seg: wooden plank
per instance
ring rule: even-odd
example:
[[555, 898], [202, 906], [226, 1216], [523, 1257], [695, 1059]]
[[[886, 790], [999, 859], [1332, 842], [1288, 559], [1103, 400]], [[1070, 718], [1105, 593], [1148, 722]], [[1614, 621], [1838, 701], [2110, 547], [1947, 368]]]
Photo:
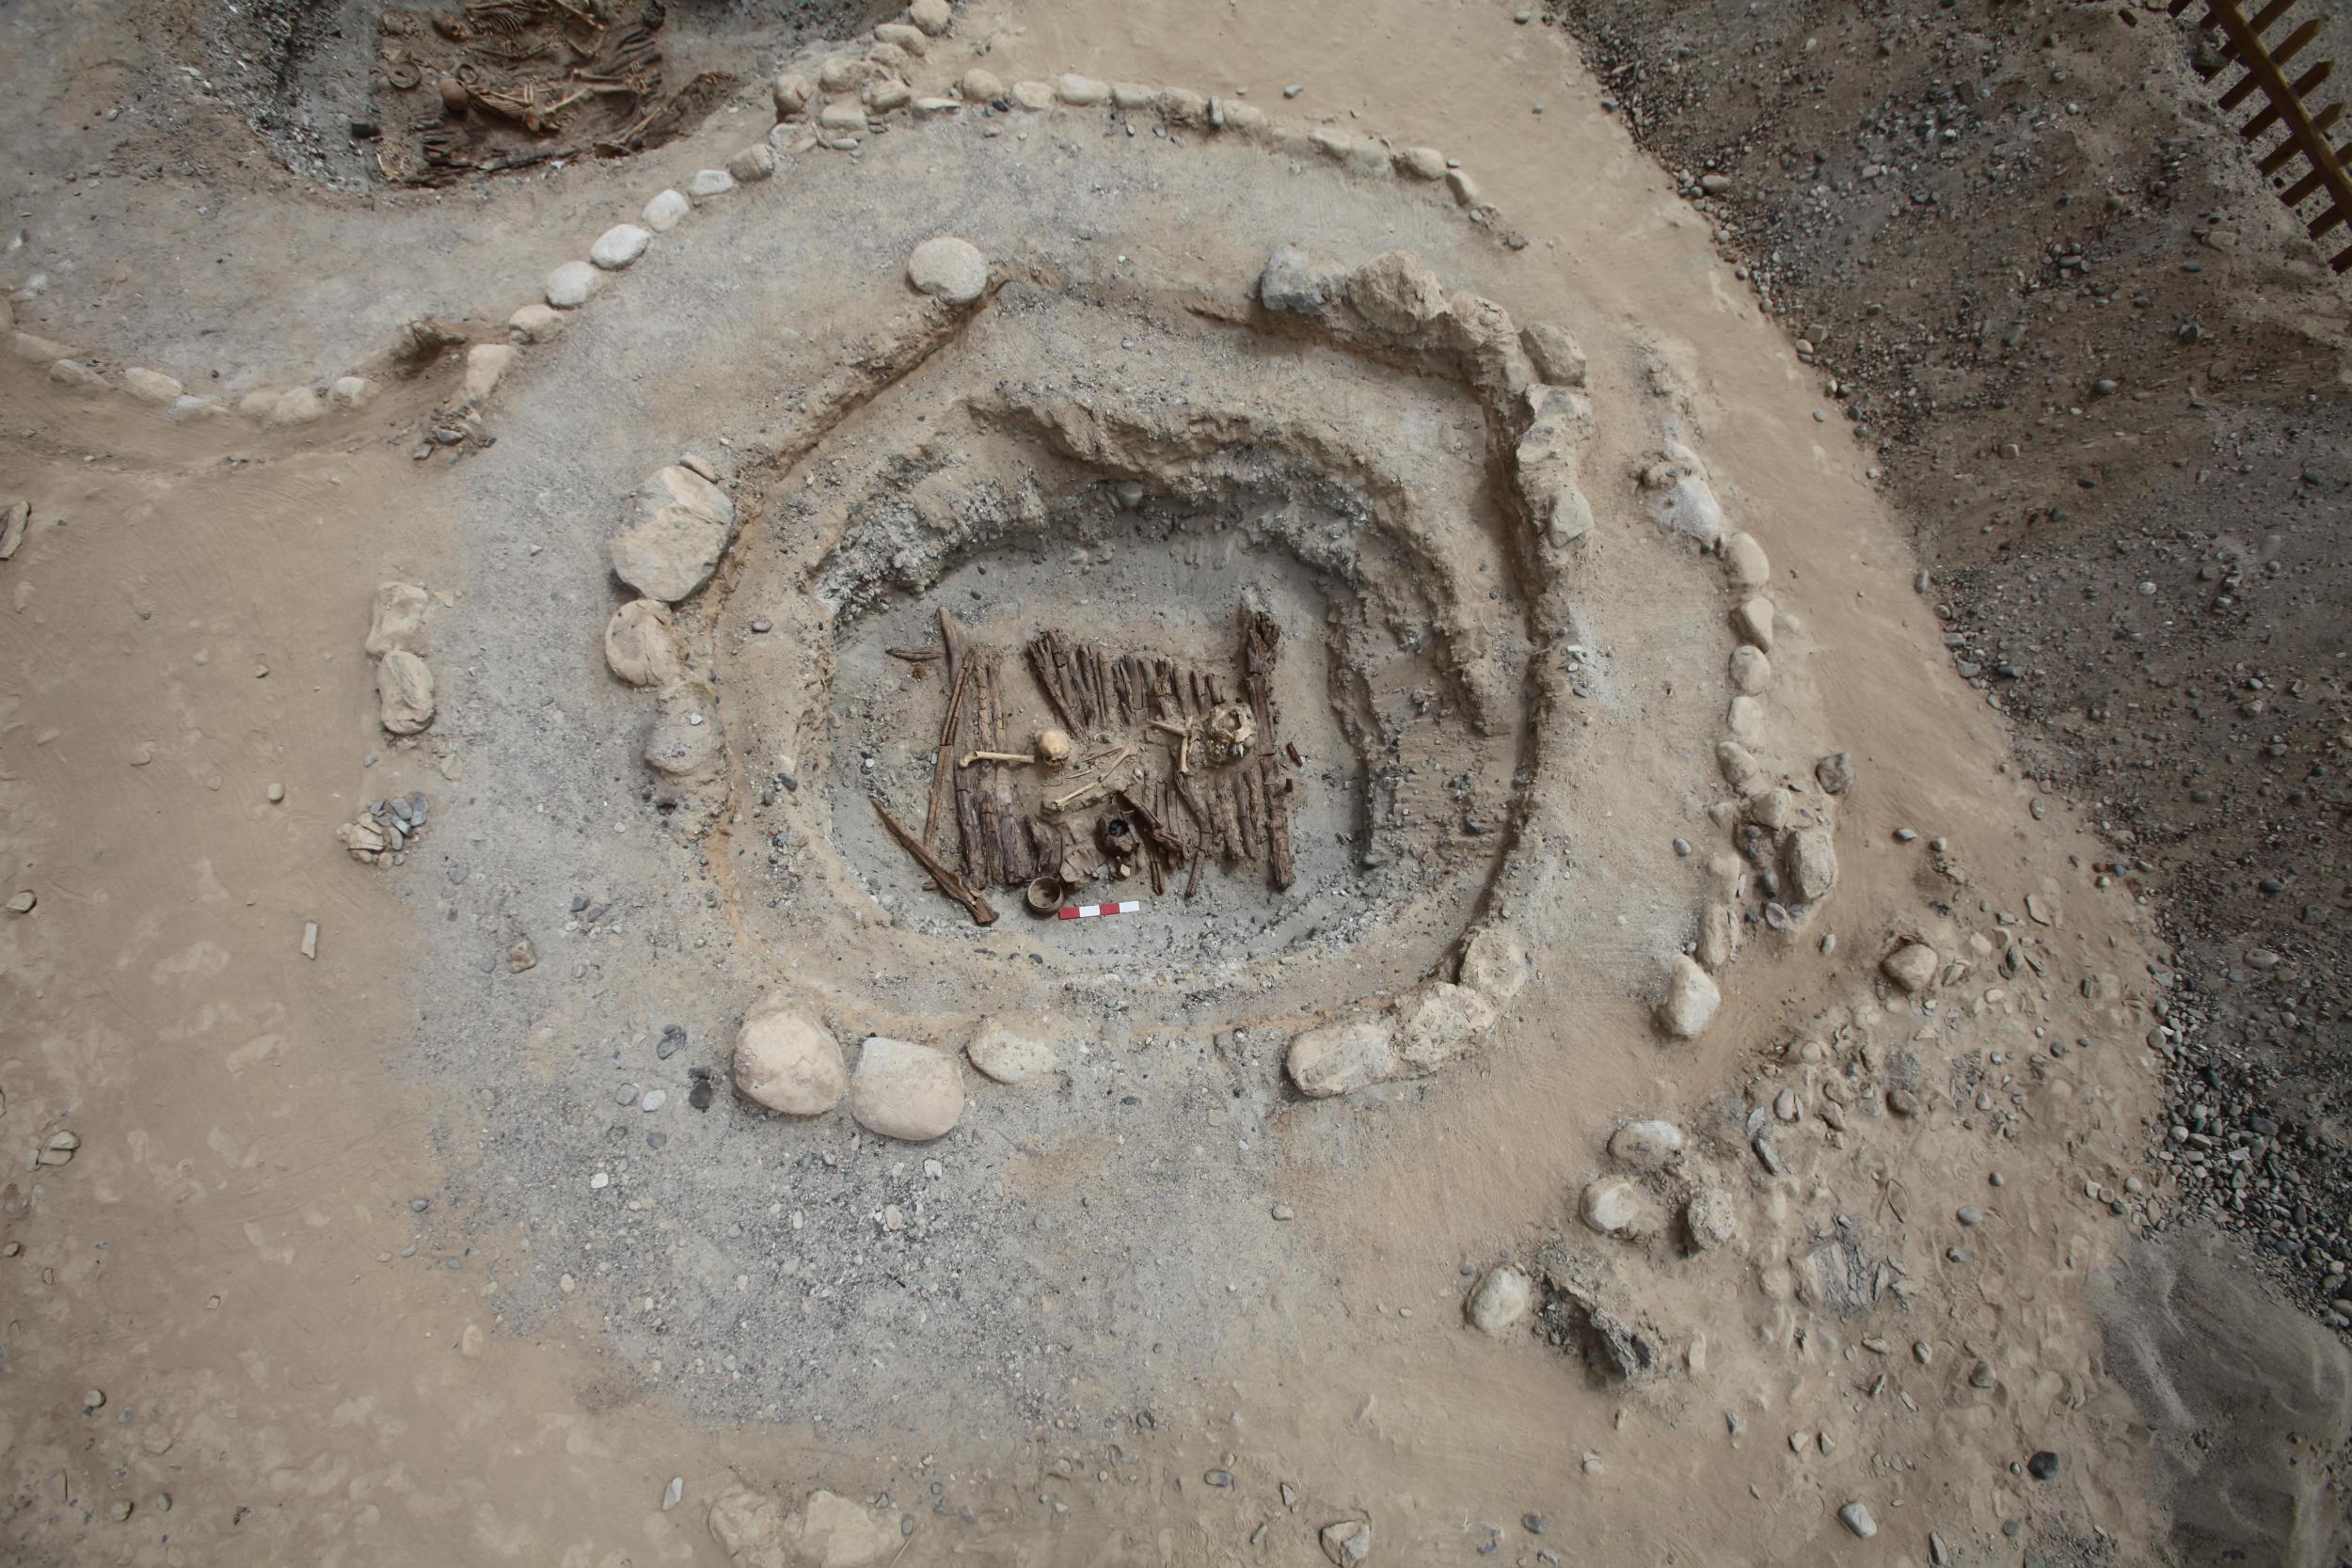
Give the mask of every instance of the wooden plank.
[[890, 832], [930, 876], [933, 884], [944, 894], [964, 907], [977, 925], [986, 926], [993, 924], [997, 916], [983, 895], [965, 884], [953, 870], [916, 840], [911, 832], [892, 816], [877, 797], [870, 800], [873, 807]]
[[941, 729], [922, 840], [927, 848], [936, 845], [939, 822], [945, 804], [952, 792], [953, 745], [958, 729], [964, 690], [963, 682], [970, 673], [968, 665], [958, 671]]
[[1207, 796], [1219, 837], [1221, 863], [1230, 863], [1241, 858], [1241, 841], [1238, 819], [1230, 786], [1224, 779], [1220, 777], [1211, 780]]
[[967, 883], [978, 884], [981, 863], [980, 847], [983, 841], [978, 814], [978, 792], [976, 784], [970, 778], [968, 769], [957, 769], [955, 802], [961, 845], [962, 878]]
[[[999, 880], [1006, 886], [1024, 886], [1029, 879], [1027, 853], [1022, 828], [1024, 816], [1014, 801], [1011, 768], [993, 762], [985, 766], [997, 820]], [[991, 649], [983, 665], [990, 718], [988, 750], [1009, 751], [1007, 741], [1011, 722], [1005, 696], [1001, 651]]]
[[1065, 728], [1075, 732], [1078, 728], [1073, 719], [1066, 695], [1061, 689], [1050, 648], [1051, 635], [1049, 631], [1031, 641], [1026, 648], [1028, 661], [1041, 689]]
[[1232, 768], [1233, 788], [1246, 859], [1255, 862], [1263, 856], [1265, 847], [1262, 830], [1263, 809], [1257, 798], [1255, 768], [1247, 761]]

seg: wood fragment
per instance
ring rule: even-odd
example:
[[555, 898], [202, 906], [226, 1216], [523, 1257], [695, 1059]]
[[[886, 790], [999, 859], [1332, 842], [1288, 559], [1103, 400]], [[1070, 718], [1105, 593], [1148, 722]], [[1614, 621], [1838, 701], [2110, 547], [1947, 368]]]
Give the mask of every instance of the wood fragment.
[[1122, 786], [1115, 793], [1141, 827], [1143, 838], [1174, 863], [1181, 863], [1184, 855], [1184, 842], [1160, 814], [1148, 805], [1136, 789]]
[[967, 910], [977, 924], [986, 926], [994, 924], [995, 913], [983, 895], [969, 886], [953, 869], [932, 853], [891, 815], [879, 798], [869, 798], [876, 812], [891, 833], [930, 877], [941, 892]]
[[926, 646], [901, 647], [889, 647], [884, 650], [889, 657], [910, 663], [924, 664], [938, 662], [944, 658], [946, 649], [942, 645], [934, 644]]
[[950, 791], [952, 771], [947, 763], [959, 726], [961, 708], [964, 695], [963, 682], [969, 668], [957, 671], [951, 685], [951, 692], [938, 739], [933, 779], [926, 816], [923, 841], [927, 847], [936, 844], [940, 816]]
[[1208, 797], [1220, 838], [1220, 860], [1229, 864], [1241, 857], [1242, 843], [1236, 810], [1228, 781], [1222, 778], [1213, 780]]
[[1278, 891], [1287, 890], [1296, 879], [1291, 832], [1289, 795], [1293, 786], [1292, 781], [1280, 777], [1276, 764], [1271, 757], [1260, 760], [1261, 783], [1267, 802], [1266, 820], [1270, 884]]
[[1261, 830], [1262, 809], [1256, 799], [1256, 769], [1253, 766], [1246, 764], [1232, 770], [1232, 783], [1245, 858], [1251, 861], [1258, 860], [1263, 852], [1263, 843]]
[[1208, 809], [1202, 802], [1190, 782], [1180, 777], [1172, 784], [1177, 797], [1192, 818], [1197, 832], [1204, 832], [1210, 827], [1211, 819]]
[[1052, 647], [1050, 631], [1031, 641], [1026, 647], [1027, 657], [1034, 673], [1050, 705], [1065, 727], [1073, 731], [1080, 729], [1072, 712], [1067, 694], [1062, 688]]
[[[1025, 847], [1020, 831], [1021, 815], [1014, 804], [1010, 774], [1001, 764], [990, 763], [984, 774], [993, 818], [995, 846], [993, 883], [1004, 885], [1025, 884], [1030, 879]], [[1001, 751], [1008, 720], [1003, 697], [1001, 651], [991, 648], [979, 657], [979, 673], [986, 721], [979, 737], [985, 749]]]

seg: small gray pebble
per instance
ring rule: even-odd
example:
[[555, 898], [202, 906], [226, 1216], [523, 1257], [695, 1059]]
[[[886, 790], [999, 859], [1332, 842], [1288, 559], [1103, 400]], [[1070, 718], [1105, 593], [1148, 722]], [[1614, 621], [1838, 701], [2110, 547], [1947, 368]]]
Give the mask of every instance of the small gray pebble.
[[1960, 1224], [1965, 1227], [1975, 1227], [1981, 1224], [1983, 1217], [1980, 1210], [1971, 1206], [1959, 1209], [1956, 1216]]
[[429, 1199], [421, 1196], [411, 1198], [409, 1206], [414, 1212], [421, 1213], [427, 1211], [429, 1207]]

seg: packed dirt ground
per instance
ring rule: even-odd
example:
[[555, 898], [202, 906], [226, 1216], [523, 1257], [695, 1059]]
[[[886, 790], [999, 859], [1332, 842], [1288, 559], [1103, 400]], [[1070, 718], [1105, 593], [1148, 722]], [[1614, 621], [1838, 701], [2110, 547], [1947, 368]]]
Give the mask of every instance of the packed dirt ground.
[[2214, 111], [2193, 31], [2146, 6], [1594, 3], [671, 5], [492, 0], [439, 13], [337, 4], [10, 8], [0, 418], [0, 1126], [21, 1166], [0, 1190], [0, 1543], [24, 1563], [2345, 1563], [2352, 1104], [2342, 967], [2346, 294]]

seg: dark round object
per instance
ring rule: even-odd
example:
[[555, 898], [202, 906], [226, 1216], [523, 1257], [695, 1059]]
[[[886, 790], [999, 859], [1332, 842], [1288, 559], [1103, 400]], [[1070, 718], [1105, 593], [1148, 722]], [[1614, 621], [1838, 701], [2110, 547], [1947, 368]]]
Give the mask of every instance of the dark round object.
[[2060, 1467], [2060, 1457], [2049, 1450], [2040, 1450], [2033, 1454], [2027, 1462], [2027, 1470], [2036, 1480], [2047, 1481], [2053, 1479], [2058, 1474]]
[[1028, 883], [1024, 895], [1026, 907], [1034, 913], [1041, 916], [1050, 916], [1057, 912], [1062, 905], [1067, 891], [1059, 878], [1049, 874], [1037, 877]]

